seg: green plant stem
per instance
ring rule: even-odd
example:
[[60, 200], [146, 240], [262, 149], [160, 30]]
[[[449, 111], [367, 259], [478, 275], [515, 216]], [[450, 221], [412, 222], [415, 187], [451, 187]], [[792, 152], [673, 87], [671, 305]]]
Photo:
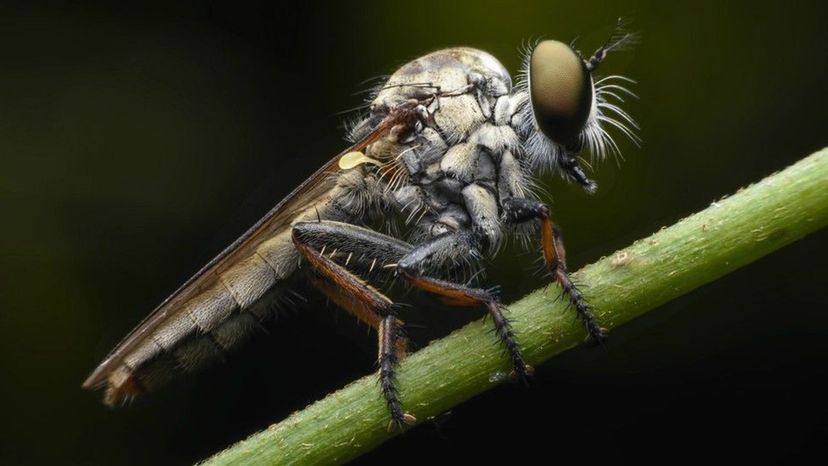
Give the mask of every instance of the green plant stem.
[[[826, 226], [828, 222], [828, 152], [826, 148], [775, 174], [728, 197], [712, 203], [708, 208], [592, 264], [573, 274], [574, 281], [584, 285], [583, 290], [603, 325], [611, 329]], [[372, 449], [395, 435], [386, 431], [389, 418], [374, 375], [368, 375], [207, 460], [206, 464], [323, 464], [342, 463]], [[469, 324], [412, 355], [400, 364], [398, 380], [404, 406], [421, 422], [507, 380], [510, 367], [506, 356], [490, 330], [491, 322], [480, 320]], [[508, 314], [528, 362], [536, 366], [554, 355], [585, 341], [585, 330], [573, 312], [557, 299], [560, 293], [558, 287], [552, 286], [534, 292], [509, 306]]]

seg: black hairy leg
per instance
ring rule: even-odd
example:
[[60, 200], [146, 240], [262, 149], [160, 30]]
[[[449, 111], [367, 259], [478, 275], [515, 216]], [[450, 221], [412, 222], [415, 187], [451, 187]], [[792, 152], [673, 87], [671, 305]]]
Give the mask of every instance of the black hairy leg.
[[526, 364], [509, 322], [503, 313], [503, 308], [494, 292], [486, 290], [426, 276], [423, 272], [424, 268], [447, 250], [468, 251], [477, 250], [485, 235], [470, 231], [461, 231], [443, 235], [421, 244], [400, 260], [397, 266], [398, 273], [411, 285], [438, 296], [447, 304], [455, 306], [464, 306], [484, 307], [492, 318], [499, 338], [508, 352], [513, 368], [515, 377], [526, 384], [534, 369]]
[[[335, 251], [340, 258], [344, 256], [349, 268], [397, 273], [411, 285], [437, 295], [448, 305], [484, 307], [493, 320], [497, 334], [507, 350], [517, 378], [526, 382], [533, 369], [525, 363], [509, 322], [503, 314], [501, 305], [492, 291], [476, 288], [426, 276], [424, 269], [439, 269], [449, 263], [474, 254], [480, 247], [486, 236], [472, 231], [462, 231], [441, 236], [428, 241], [416, 247], [392, 237], [358, 226], [331, 221], [296, 223], [293, 232], [294, 240], [305, 245], [298, 248], [307, 247], [315, 251]], [[348, 305], [350, 301], [334, 295], [331, 299], [341, 305]], [[320, 288], [324, 291], [324, 283]]]
[[412, 424], [416, 422], [416, 418], [410, 414], [404, 413], [399, 398], [395, 380], [395, 371], [398, 360], [404, 356], [404, 352], [400, 347], [400, 342], [404, 342], [403, 323], [395, 315], [387, 315], [381, 320], [378, 332], [379, 350], [378, 358], [380, 386], [388, 408], [392, 418], [388, 426], [388, 431], [401, 430], [405, 424]]
[[508, 223], [520, 223], [536, 219], [541, 220], [541, 237], [543, 257], [547, 268], [583, 321], [587, 331], [595, 343], [602, 343], [606, 337], [605, 330], [601, 328], [584, 297], [571, 280], [568, 273], [566, 264], [565, 251], [559, 229], [553, 224], [548, 207], [539, 201], [521, 198], [509, 198], [502, 202], [504, 220]]
[[[381, 241], [383, 235], [351, 225], [328, 222], [296, 224], [292, 232], [293, 241], [299, 251], [320, 276], [312, 281], [322, 292], [340, 306], [378, 331], [378, 363], [379, 383], [391, 417], [388, 430], [401, 429], [404, 424], [414, 424], [417, 418], [403, 411], [395, 381], [395, 369], [397, 361], [405, 355], [406, 341], [403, 331], [403, 322], [396, 317], [392, 301], [353, 273], [313, 247], [312, 242], [328, 241], [334, 244], [340, 244], [335, 238], [350, 231], [352, 239], [369, 241], [373, 238]], [[387, 254], [394, 248], [385, 243], [386, 248], [382, 249], [382, 242], [378, 241], [380, 249], [344, 251], [349, 255], [346, 260], [349, 264], [354, 253], [360, 253], [360, 260], [365, 260], [369, 254], [374, 255], [385, 253], [384, 260], [391, 256]], [[355, 241], [349, 245], [352, 250], [360, 241]]]

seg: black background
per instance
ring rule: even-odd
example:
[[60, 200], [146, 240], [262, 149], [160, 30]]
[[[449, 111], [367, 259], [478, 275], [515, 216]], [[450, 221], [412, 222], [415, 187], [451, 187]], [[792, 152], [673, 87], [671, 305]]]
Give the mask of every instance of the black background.
[[[338, 3], [332, 5], [297, 2], [289, 6], [215, 1], [169, 5], [4, 3], [0, 8], [0, 245], [0, 393], [4, 402], [0, 455], [1, 463], [168, 464], [193, 463], [260, 429], [373, 369], [374, 337], [342, 313], [315, 300], [285, 318], [225, 363], [121, 410], [108, 410], [79, 384], [110, 348], [165, 296], [234, 239], [312, 171], [343, 147], [340, 111], [359, 105], [363, 79], [389, 73], [407, 60], [442, 46], [467, 45], [488, 50], [515, 73], [521, 44], [538, 36], [571, 40], [590, 52], [611, 30], [617, 15], [630, 15], [644, 39], [633, 51], [612, 55], [603, 70], [635, 77], [640, 98], [626, 105], [642, 126], [643, 147], [622, 143], [625, 161], [601, 163], [594, 174], [602, 189], [592, 198], [556, 179], [546, 179], [558, 221], [564, 229], [572, 268], [577, 268], [704, 207], [716, 199], [788, 165], [826, 144], [826, 11], [815, 2], [474, 2]], [[415, 428], [357, 461], [367, 464], [529, 460], [537, 455], [552, 462], [716, 460], [763, 463], [798, 462], [823, 453], [826, 431], [826, 240], [824, 231], [782, 250], [614, 331], [606, 349], [575, 348], [541, 367], [531, 388], [505, 385], [458, 407], [438, 423]], [[502, 284], [508, 302], [544, 283], [532, 273], [534, 256], [508, 251], [490, 262], [488, 281]], [[473, 311], [426, 309], [407, 320], [427, 327], [413, 330], [420, 345], [478, 316]]]

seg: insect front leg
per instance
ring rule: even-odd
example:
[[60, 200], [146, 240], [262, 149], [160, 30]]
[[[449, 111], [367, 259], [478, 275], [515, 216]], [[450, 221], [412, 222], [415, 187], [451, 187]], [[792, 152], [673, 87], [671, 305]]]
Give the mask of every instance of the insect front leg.
[[[403, 411], [395, 381], [395, 369], [397, 361], [405, 354], [406, 340], [403, 331], [403, 322], [397, 317], [392, 301], [352, 272], [334, 261], [332, 257], [338, 254], [340, 258], [346, 257], [345, 263], [351, 266], [370, 264], [372, 270], [380, 262], [380, 268], [388, 260], [399, 258], [411, 249], [410, 245], [369, 230], [345, 223], [327, 221], [323, 222], [296, 223], [292, 231], [293, 241], [300, 253], [322, 277], [314, 281], [315, 285], [336, 303], [378, 331], [378, 359], [380, 386], [391, 416], [388, 430], [401, 429], [404, 424], [416, 423], [416, 417]], [[330, 252], [330, 258], [323, 253], [327, 248]]]
[[503, 313], [503, 307], [493, 291], [477, 288], [427, 276], [424, 271], [435, 262], [440, 263], [470, 254], [474, 255], [486, 238], [484, 232], [459, 231], [440, 236], [418, 246], [398, 262], [397, 271], [405, 280], [413, 286], [438, 296], [447, 304], [455, 306], [476, 306], [484, 307], [492, 318], [499, 338], [508, 352], [516, 377], [526, 384], [534, 369], [526, 364], [509, 322]]
[[565, 252], [559, 229], [553, 224], [548, 207], [539, 201], [521, 198], [509, 198], [502, 202], [504, 221], [514, 224], [536, 219], [541, 220], [541, 238], [543, 255], [547, 268], [561, 288], [583, 321], [590, 336], [596, 343], [600, 343], [606, 338], [605, 331], [598, 323], [584, 297], [572, 282], [567, 271]]

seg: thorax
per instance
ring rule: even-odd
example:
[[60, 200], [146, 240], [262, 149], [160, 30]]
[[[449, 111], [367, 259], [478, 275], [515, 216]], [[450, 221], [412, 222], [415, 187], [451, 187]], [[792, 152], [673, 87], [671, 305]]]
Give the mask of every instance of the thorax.
[[512, 85], [510, 76], [501, 63], [488, 53], [470, 48], [452, 48], [431, 53], [408, 63], [396, 71], [380, 89], [371, 105], [371, 117], [376, 121], [402, 103], [414, 99], [427, 103], [428, 111], [433, 117], [433, 124], [418, 130], [415, 137], [402, 141], [385, 138], [368, 147], [366, 153], [373, 158], [392, 162], [392, 167], [380, 173], [402, 210], [430, 212], [424, 219], [432, 222], [439, 218], [441, 213], [450, 212], [447, 220], [457, 229], [469, 226], [470, 220], [464, 204], [462, 190], [473, 182], [496, 193], [497, 167], [497, 155], [478, 150], [476, 139], [485, 127], [496, 126], [495, 109], [500, 99], [508, 98]]

